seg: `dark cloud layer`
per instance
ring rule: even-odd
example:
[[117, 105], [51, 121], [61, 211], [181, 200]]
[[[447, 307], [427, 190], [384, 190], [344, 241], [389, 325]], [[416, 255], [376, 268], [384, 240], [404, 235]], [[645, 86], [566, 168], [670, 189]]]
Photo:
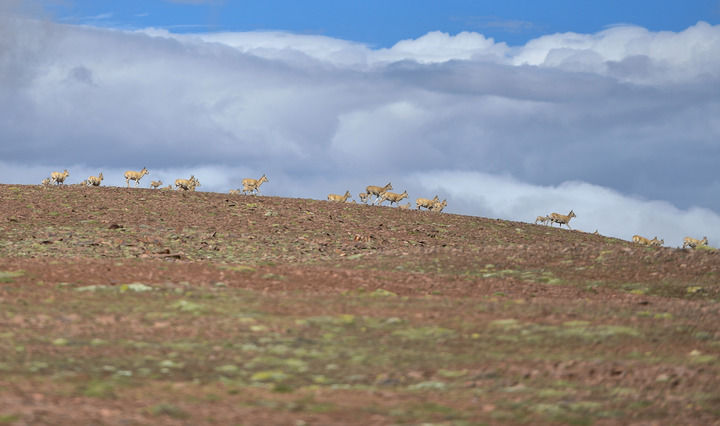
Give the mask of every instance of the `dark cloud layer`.
[[[593, 35], [551, 34], [514, 49], [470, 32], [451, 36], [436, 32], [381, 50], [327, 37], [271, 33], [174, 35], [158, 29], [132, 32], [55, 24], [8, 14], [0, 19], [0, 180], [36, 184], [43, 168], [75, 166], [83, 172], [151, 167], [161, 175], [193, 170], [205, 173], [204, 190], [226, 191], [246, 175], [273, 174], [277, 194], [324, 197], [325, 192], [343, 192], [347, 185], [355, 194], [365, 182], [390, 179], [422, 193], [434, 185], [427, 179], [445, 174], [472, 182], [505, 176], [510, 190], [521, 188], [507, 180], [511, 176], [555, 200], [558, 193], [542, 189], [561, 188], [565, 181], [585, 182], [574, 191], [611, 191], [612, 199], [662, 200], [682, 214], [695, 206], [720, 211], [719, 180], [714, 170], [720, 155], [720, 28], [701, 23], [680, 33], [653, 33], [634, 27], [618, 27]], [[469, 197], [440, 181], [435, 186], [456, 198], [456, 211], [472, 213], [486, 209], [479, 200], [493, 198], [477, 188], [478, 197]], [[518, 216], [515, 209], [489, 210]]]

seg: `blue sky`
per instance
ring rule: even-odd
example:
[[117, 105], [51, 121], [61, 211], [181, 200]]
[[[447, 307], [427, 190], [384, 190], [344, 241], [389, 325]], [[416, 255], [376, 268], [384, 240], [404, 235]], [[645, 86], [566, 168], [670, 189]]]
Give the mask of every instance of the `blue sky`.
[[441, 31], [453, 34], [463, 31], [473, 31], [512, 45], [518, 45], [544, 34], [563, 32], [595, 33], [610, 25], [623, 24], [638, 25], [653, 31], [680, 31], [702, 20], [712, 24], [720, 23], [720, 0], [654, 0], [550, 0], [505, 0], [491, 1], [469, 0], [258, 0], [67, 0], [60, 2], [51, 2], [48, 6], [57, 19], [64, 22], [128, 28], [157, 27], [179, 32], [280, 30], [304, 34], [322, 35], [365, 43], [374, 47], [389, 47], [403, 39], [416, 38], [431, 31]]

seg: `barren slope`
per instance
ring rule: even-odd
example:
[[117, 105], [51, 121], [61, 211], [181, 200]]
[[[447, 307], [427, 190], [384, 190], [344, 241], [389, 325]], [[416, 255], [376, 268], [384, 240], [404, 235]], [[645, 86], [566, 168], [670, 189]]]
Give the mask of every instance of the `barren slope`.
[[630, 423], [634, 421], [707, 424], [718, 421], [720, 398], [717, 388], [720, 349], [719, 252], [639, 247], [625, 241], [568, 230], [482, 218], [311, 200], [117, 188], [48, 188], [0, 185], [0, 418], [0, 422], [56, 424], [62, 422], [154, 424], [163, 423], [290, 423], [300, 420], [313, 424], [533, 422]]

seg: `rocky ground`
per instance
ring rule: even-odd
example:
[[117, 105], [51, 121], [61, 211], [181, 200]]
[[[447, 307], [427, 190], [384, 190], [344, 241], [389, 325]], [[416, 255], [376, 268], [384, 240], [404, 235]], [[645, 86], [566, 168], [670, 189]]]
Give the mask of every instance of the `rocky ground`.
[[92, 188], [0, 185], [0, 424], [504, 424], [720, 424], [720, 252], [711, 248], [700, 250], [642, 247], [618, 239], [532, 224], [421, 211], [301, 199], [106, 187]]

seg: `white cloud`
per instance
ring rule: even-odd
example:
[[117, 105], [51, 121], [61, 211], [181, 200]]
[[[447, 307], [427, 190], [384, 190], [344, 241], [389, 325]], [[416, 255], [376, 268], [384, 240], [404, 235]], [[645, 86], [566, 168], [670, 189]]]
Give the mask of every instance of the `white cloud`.
[[695, 79], [705, 74], [720, 76], [720, 57], [716, 54], [720, 47], [720, 28], [700, 22], [681, 32], [652, 32], [640, 27], [628, 25], [615, 26], [595, 34], [566, 33], [546, 35], [530, 41], [524, 46], [510, 47], [506, 44], [473, 32], [463, 32], [453, 35], [438, 31], [431, 32], [415, 39], [403, 40], [388, 48], [373, 50], [361, 44], [322, 36], [302, 35], [280, 32], [216, 33], [191, 35], [174, 35], [162, 30], [142, 30], [147, 33], [187, 40], [193, 39], [224, 44], [244, 52], [267, 58], [287, 59], [298, 53], [314, 59], [338, 66], [381, 65], [406, 60], [427, 64], [455, 61], [479, 60], [506, 64], [539, 66], [575, 72], [579, 71], [605, 75], [624, 81], [647, 84]]
[[684, 210], [677, 208], [668, 202], [645, 200], [625, 195], [607, 188], [582, 182], [564, 182], [556, 186], [541, 186], [519, 181], [509, 176], [470, 172], [435, 171], [426, 173], [418, 173], [415, 177], [428, 194], [438, 193], [447, 198], [449, 205], [455, 205], [458, 212], [465, 214], [527, 222], [534, 222], [536, 217], [554, 212], [566, 215], [572, 209], [578, 217], [571, 219], [570, 226], [574, 229], [590, 232], [597, 230], [604, 235], [631, 240], [633, 235], [638, 234], [651, 238], [657, 236], [669, 246], [681, 246], [684, 236], [708, 237], [712, 244], [720, 246], [720, 215], [710, 210], [695, 207]]
[[[225, 33], [179, 35], [160, 30], [126, 31], [52, 24], [7, 14], [0, 17], [0, 182], [37, 183], [51, 170], [71, 167], [71, 181], [77, 182], [103, 169], [109, 185], [124, 185], [123, 170], [149, 167], [152, 178], [173, 179], [195, 173], [205, 190], [224, 192], [239, 185], [240, 178], [269, 174], [268, 194], [324, 198], [329, 193], [358, 192], [368, 184], [383, 184], [388, 180], [417, 198], [430, 188], [429, 170], [446, 170], [485, 184], [467, 187], [468, 195], [455, 195], [450, 188], [442, 190], [451, 198], [448, 211], [516, 217], [527, 209], [531, 216], [565, 208], [559, 193], [571, 194], [567, 204], [578, 212], [578, 225], [617, 235], [644, 231], [590, 212], [607, 210], [589, 202], [596, 198], [621, 211], [650, 211], [654, 204], [638, 200], [663, 200], [657, 234], [669, 236], [692, 218], [708, 229], [715, 223], [713, 213], [698, 207], [720, 211], [720, 179], [715, 172], [720, 151], [720, 27], [701, 23], [679, 33], [652, 32], [636, 27], [613, 27], [596, 34], [552, 34], [512, 48], [476, 33], [447, 34], [435, 32], [379, 50], [345, 40], [277, 32]], [[529, 195], [555, 187], [552, 206]], [[493, 195], [493, 187], [505, 187], [504, 199]], [[651, 222], [649, 212], [642, 223], [627, 222], [634, 226]], [[509, 174], [532, 190], [505, 178]], [[687, 227], [678, 232], [701, 231]]]
[[[317, 35], [301, 35], [278, 31], [267, 31], [224, 33], [220, 32], [189, 35], [179, 35], [167, 33], [163, 30], [143, 30], [143, 32], [177, 38], [181, 40], [193, 40], [203, 42], [218, 43], [232, 47], [241, 52], [268, 59], [275, 59], [300, 63], [311, 59], [335, 66], [357, 66], [366, 65], [372, 51], [363, 44]], [[320, 64], [313, 62], [316, 66]]]
[[467, 60], [477, 57], [501, 59], [508, 53], [509, 49], [505, 43], [495, 43], [492, 38], [486, 38], [482, 34], [467, 32], [462, 32], [453, 36], [443, 32], [435, 31], [413, 40], [404, 40], [397, 43], [390, 49], [382, 49], [374, 53], [376, 60], [387, 61], [411, 60], [421, 63], [435, 63], [453, 60]]
[[579, 71], [591, 72], [611, 76], [636, 83], [650, 83], [691, 80], [706, 74], [720, 76], [720, 57], [716, 54], [720, 48], [720, 31], [718, 26], [712, 26], [704, 22], [699, 23], [679, 33], [669, 32], [651, 32], [643, 28], [634, 26], [615, 26], [596, 34], [584, 34], [568, 33], [547, 35], [531, 41], [521, 48], [513, 58], [513, 63], [517, 65], [524, 64]]

